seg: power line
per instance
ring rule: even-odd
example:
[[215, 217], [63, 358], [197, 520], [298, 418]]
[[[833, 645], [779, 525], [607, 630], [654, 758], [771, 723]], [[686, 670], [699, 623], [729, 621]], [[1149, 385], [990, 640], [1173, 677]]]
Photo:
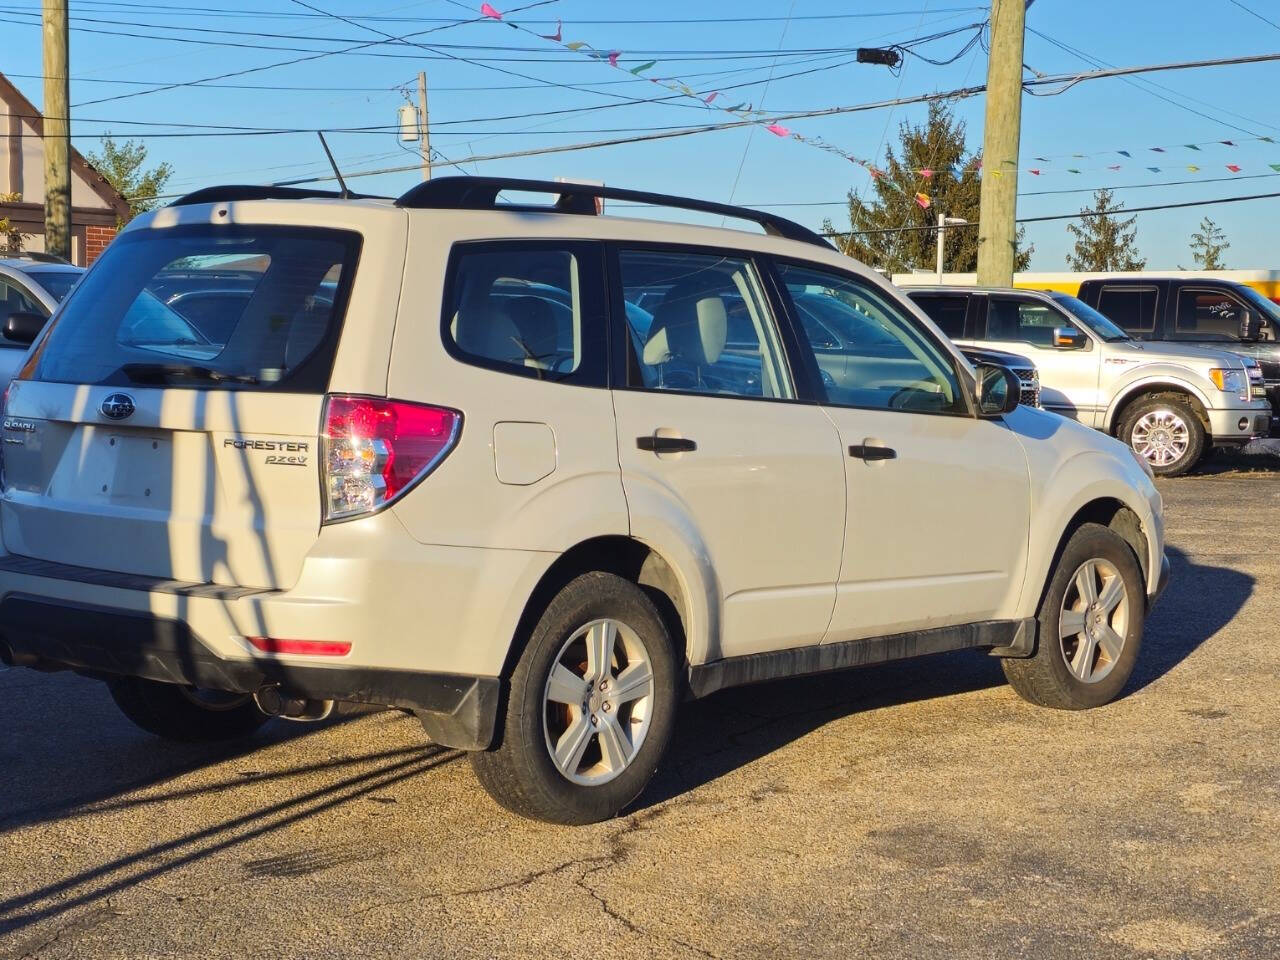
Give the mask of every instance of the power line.
[[[1265, 199], [1280, 198], [1280, 191], [1262, 194], [1179, 202], [1097, 211], [1081, 211], [1070, 214], [1056, 214], [1016, 218], [1018, 224], [1080, 219], [1117, 214], [1125, 214], [1225, 204]], [[895, 228], [882, 228], [854, 231], [826, 231], [823, 235], [831, 237], [929, 231], [935, 231], [939, 229], [936, 225], [927, 225]], [[948, 227], [947, 230], [979, 226], [978, 220]]]
[[1280, 30], [1280, 24], [1266, 17], [1237, 0], [1228, 0], [1233, 4], [1242, 10], [1265, 23]]

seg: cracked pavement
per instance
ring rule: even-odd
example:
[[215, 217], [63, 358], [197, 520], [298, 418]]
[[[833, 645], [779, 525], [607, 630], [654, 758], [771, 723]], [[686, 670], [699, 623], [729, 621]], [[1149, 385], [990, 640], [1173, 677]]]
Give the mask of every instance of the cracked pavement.
[[1034, 708], [1015, 697], [992, 659], [966, 652], [723, 693], [685, 708], [670, 761], [629, 815], [594, 827], [567, 829], [522, 821], [495, 807], [477, 786], [462, 755], [427, 744], [415, 720], [399, 712], [353, 709], [320, 725], [275, 723], [236, 747], [165, 745], [130, 726], [94, 680], [22, 670], [0, 671], [0, 958], [283, 957], [531, 957], [601, 951], [620, 957], [910, 956], [1075, 958], [1274, 957], [1280, 954], [1280, 738], [1276, 734], [1280, 479], [1275, 461], [1244, 457], [1214, 462], [1208, 474], [1163, 483], [1174, 581], [1150, 620], [1137, 672], [1123, 699], [1098, 711], [1068, 714]]

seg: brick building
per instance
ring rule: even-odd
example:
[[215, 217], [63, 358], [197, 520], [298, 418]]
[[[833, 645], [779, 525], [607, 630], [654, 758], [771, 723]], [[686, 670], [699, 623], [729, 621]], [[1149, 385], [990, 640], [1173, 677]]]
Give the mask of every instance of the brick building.
[[[44, 250], [44, 165], [41, 112], [0, 72], [0, 219], [8, 219], [11, 225], [23, 234], [23, 248], [37, 253]], [[129, 217], [127, 201], [72, 147], [71, 154], [72, 184], [72, 262], [86, 266], [95, 259], [115, 235], [118, 221]]]

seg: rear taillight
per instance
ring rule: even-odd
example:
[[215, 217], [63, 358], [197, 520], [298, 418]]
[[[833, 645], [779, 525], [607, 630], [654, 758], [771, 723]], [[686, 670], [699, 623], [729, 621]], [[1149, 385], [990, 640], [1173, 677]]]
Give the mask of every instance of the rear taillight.
[[433, 469], [452, 449], [460, 432], [462, 416], [458, 411], [429, 405], [359, 396], [331, 395], [326, 398], [322, 443], [322, 477], [326, 523], [372, 512], [389, 503]]

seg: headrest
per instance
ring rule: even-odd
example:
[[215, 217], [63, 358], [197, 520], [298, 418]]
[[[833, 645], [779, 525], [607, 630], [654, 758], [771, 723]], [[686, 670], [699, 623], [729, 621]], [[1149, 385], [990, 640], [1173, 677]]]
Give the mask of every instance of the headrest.
[[556, 346], [558, 330], [557, 317], [553, 306], [544, 298], [532, 296], [521, 296], [508, 299], [506, 309], [524, 341], [538, 356], [554, 352]]
[[705, 293], [687, 297], [682, 296], [674, 299], [669, 292], [656, 312], [643, 353], [643, 364], [651, 366], [676, 358], [698, 365], [714, 364], [718, 361], [727, 340], [727, 313], [722, 298], [716, 293]]
[[475, 305], [465, 305], [456, 313], [451, 325], [451, 331], [458, 348], [469, 354], [516, 365], [523, 365], [527, 358], [518, 329], [505, 306], [498, 298], [488, 298]]

